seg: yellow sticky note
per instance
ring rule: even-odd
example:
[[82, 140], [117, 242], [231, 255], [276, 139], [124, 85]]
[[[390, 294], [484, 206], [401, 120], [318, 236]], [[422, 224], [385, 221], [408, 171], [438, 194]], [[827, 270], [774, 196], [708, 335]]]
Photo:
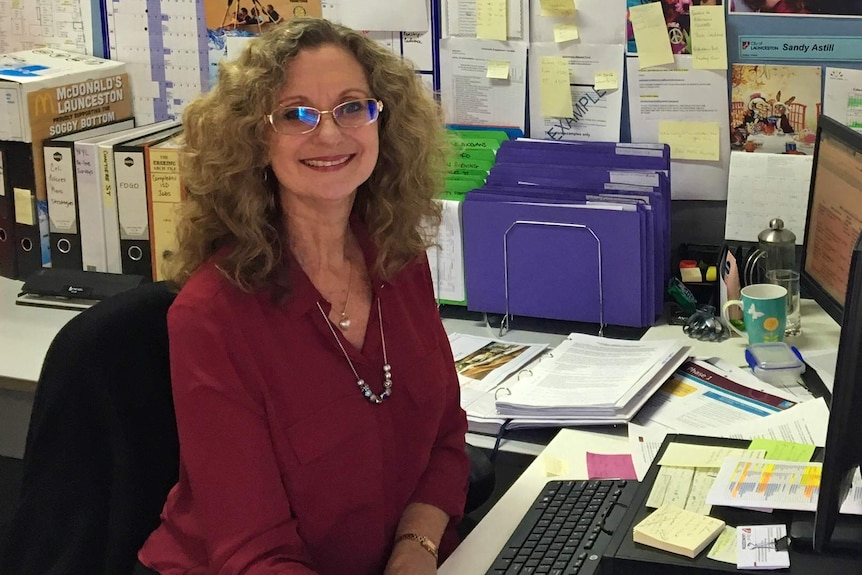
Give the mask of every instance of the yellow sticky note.
[[558, 24], [554, 26], [554, 40], [558, 43], [575, 40], [579, 38], [579, 34], [577, 26], [574, 24]]
[[766, 451], [765, 458], [771, 460], [798, 462], [809, 462], [815, 450], [815, 446], [806, 444], [768, 439], [764, 438], [754, 438], [749, 446], [749, 449], [761, 449]]
[[596, 72], [594, 78], [594, 90], [615, 90], [619, 88], [619, 81], [616, 72], [612, 70], [601, 70]]
[[547, 477], [558, 477], [568, 475], [568, 467], [566, 461], [555, 457], [547, 456], [543, 456], [543, 460], [545, 469], [545, 473]]
[[731, 564], [736, 565], [737, 561], [737, 531], [735, 527], [725, 526], [725, 528], [719, 536], [708, 553], [707, 557], [714, 560]]
[[630, 7], [629, 12], [637, 48], [639, 64], [639, 69], [668, 64], [672, 64], [674, 60], [667, 28], [663, 12], [663, 2], [651, 2], [646, 4]]
[[693, 69], [711, 69], [724, 70], [728, 69], [726, 31], [724, 6], [715, 6], [699, 5], [690, 7], [691, 39], [693, 62]]
[[558, 117], [567, 118], [572, 116], [573, 110], [568, 62], [564, 57], [543, 57], [541, 61], [541, 69], [540, 73], [541, 81], [540, 93], [541, 114], [546, 117]]
[[719, 468], [728, 457], [752, 458], [764, 455], [762, 451], [748, 450], [715, 446], [673, 442], [668, 445], [658, 465], [688, 468], [692, 467], [713, 468]]
[[509, 78], [510, 69], [510, 65], [508, 61], [497, 61], [491, 60], [487, 62], [486, 78], [488, 78], [505, 80]]
[[507, 7], [506, 0], [477, 0], [476, 3], [477, 38], [506, 41], [507, 39]]
[[697, 122], [661, 120], [659, 124], [659, 142], [668, 144], [671, 149], [671, 158], [681, 160], [719, 161], [720, 150], [719, 124], [715, 122]]
[[27, 225], [35, 225], [35, 218], [33, 202], [33, 197], [30, 190], [15, 187], [13, 190], [13, 196], [15, 216], [16, 223]]
[[575, 0], [540, 0], [541, 7], [540, 14], [543, 16], [568, 16], [574, 14], [576, 8], [575, 4]]

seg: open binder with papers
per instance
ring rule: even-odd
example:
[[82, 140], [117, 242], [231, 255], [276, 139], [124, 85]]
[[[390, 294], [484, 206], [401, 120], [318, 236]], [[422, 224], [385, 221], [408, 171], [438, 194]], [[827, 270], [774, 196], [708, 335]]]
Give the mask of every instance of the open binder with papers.
[[499, 417], [513, 419], [508, 427], [529, 427], [614, 424], [630, 421], [640, 408], [688, 356], [690, 348], [678, 340], [654, 341], [633, 341], [612, 339], [574, 333], [530, 369], [524, 371], [496, 394], [496, 410]]

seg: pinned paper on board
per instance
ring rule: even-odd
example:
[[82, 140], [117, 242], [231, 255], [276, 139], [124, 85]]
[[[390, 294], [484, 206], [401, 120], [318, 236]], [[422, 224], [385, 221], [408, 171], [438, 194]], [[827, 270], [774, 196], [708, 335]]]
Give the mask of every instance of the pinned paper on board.
[[541, 16], [548, 16], [557, 17], [562, 16], [570, 16], [574, 14], [576, 9], [575, 0], [540, 0], [541, 8]]
[[507, 7], [506, 0], [476, 0], [476, 30], [477, 38], [503, 41], [507, 41]]
[[671, 158], [677, 160], [719, 161], [720, 155], [720, 145], [719, 124], [715, 122], [697, 122], [663, 120], [659, 121], [659, 142], [668, 144], [671, 149]]
[[716, 6], [700, 5], [690, 7], [691, 38], [693, 61], [693, 69], [709, 69], [724, 70], [728, 69], [726, 29], [724, 7], [720, 5]]
[[554, 38], [556, 43], [571, 41], [579, 38], [579, 32], [576, 24], [558, 24], [554, 26]]
[[662, 3], [655, 2], [631, 7], [629, 13], [637, 47], [639, 65], [640, 69], [675, 63], [662, 7]]
[[568, 62], [564, 57], [544, 57], [541, 61], [541, 89], [540, 98], [542, 115], [546, 117], [561, 117], [566, 118], [572, 116], [573, 110]]
[[600, 70], [595, 72], [594, 83], [594, 90], [615, 90], [619, 88], [619, 80], [615, 71], [611, 70]]
[[489, 60], [487, 64], [486, 78], [505, 80], [509, 79], [510, 69], [510, 65], [508, 61], [501, 61]]

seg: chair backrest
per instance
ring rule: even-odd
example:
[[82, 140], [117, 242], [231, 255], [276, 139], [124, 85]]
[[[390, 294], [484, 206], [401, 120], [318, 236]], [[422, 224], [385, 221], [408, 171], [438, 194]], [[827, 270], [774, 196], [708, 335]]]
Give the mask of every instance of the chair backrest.
[[807, 105], [795, 102], [794, 102], [787, 105], [787, 116], [794, 131], [799, 132], [805, 128], [806, 118], [806, 111]]
[[25, 450], [21, 497], [0, 552], [0, 573], [23, 575], [128, 574], [132, 571], [137, 551], [156, 526], [167, 494], [178, 478], [179, 452], [171, 391], [166, 315], [174, 296], [163, 283], [153, 283], [119, 294], [79, 314], [60, 331], [49, 348], [37, 387]]

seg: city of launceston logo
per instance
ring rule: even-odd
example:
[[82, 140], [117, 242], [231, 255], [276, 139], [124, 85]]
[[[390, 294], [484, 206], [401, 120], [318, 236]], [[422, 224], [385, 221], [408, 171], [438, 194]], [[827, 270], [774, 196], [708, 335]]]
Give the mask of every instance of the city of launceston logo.
[[750, 41], [743, 41], [742, 44], [742, 48], [743, 50], [747, 49], [750, 45]]

